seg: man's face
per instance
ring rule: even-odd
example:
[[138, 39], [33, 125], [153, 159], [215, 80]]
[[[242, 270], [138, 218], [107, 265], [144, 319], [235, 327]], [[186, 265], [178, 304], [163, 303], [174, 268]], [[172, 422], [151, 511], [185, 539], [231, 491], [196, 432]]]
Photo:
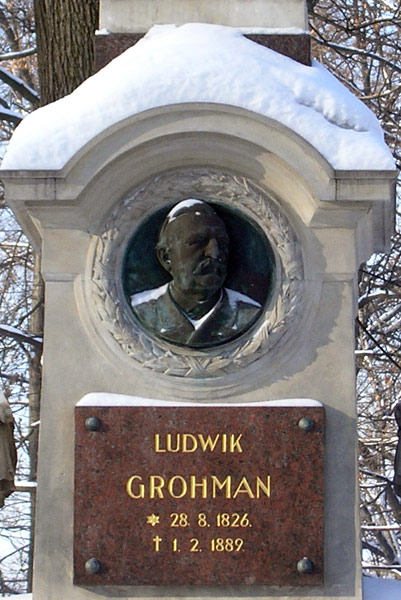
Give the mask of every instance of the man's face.
[[174, 288], [179, 292], [194, 295], [199, 295], [207, 298], [211, 296], [222, 287], [226, 274], [229, 240], [224, 224], [217, 215], [205, 211], [201, 208], [178, 216], [168, 225], [168, 242], [169, 246], [167, 270], [172, 274]]

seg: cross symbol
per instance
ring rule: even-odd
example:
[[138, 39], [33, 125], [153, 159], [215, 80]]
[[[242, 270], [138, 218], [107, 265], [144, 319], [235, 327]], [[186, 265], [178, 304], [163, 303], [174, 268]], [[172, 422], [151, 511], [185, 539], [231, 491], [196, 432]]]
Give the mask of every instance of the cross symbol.
[[162, 540], [162, 538], [157, 535], [158, 536], [154, 537], [152, 541], [153, 541], [155, 546], [154, 550], [157, 552], [159, 552], [160, 543]]

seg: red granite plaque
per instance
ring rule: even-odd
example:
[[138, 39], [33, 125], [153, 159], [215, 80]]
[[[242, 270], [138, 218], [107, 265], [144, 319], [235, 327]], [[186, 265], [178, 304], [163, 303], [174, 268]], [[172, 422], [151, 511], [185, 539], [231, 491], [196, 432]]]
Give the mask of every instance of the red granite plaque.
[[[256, 585], [317, 585], [323, 583], [323, 445], [324, 411], [318, 407], [147, 407], [141, 406], [91, 407], [81, 406], [76, 409], [74, 561], [74, 583], [81, 585], [186, 585], [201, 586]], [[87, 430], [95, 423], [89, 417], [97, 417], [97, 431]]]

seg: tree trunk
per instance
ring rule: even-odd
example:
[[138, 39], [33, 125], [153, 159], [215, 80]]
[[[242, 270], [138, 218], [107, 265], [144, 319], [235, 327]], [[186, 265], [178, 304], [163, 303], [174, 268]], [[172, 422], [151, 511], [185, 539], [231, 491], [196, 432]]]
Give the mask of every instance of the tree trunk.
[[98, 26], [99, 0], [34, 0], [37, 39], [39, 79], [41, 92], [41, 101], [42, 105], [52, 102], [70, 93], [92, 74], [94, 61], [94, 37], [95, 31]]
[[[34, 6], [36, 26], [37, 51], [41, 104], [45, 105], [70, 93], [92, 74], [94, 62], [94, 37], [98, 22], [99, 0], [34, 0]], [[30, 423], [35, 425], [31, 431], [29, 443], [30, 467], [30, 480], [36, 481], [38, 438], [38, 423], [40, 415], [41, 371], [40, 365], [41, 351], [33, 350], [30, 368], [29, 402], [30, 408]], [[35, 261], [33, 305], [37, 307], [31, 315], [30, 331], [39, 336], [43, 335], [44, 313], [44, 286], [40, 271], [41, 256], [37, 254]], [[32, 582], [36, 497], [31, 494], [31, 517], [32, 523], [30, 545], [28, 556], [28, 591], [31, 591]]]
[[[31, 430], [29, 438], [30, 481], [36, 481], [37, 475], [38, 441], [40, 413], [41, 385], [41, 349], [33, 348], [30, 364], [29, 383], [29, 400], [30, 424]], [[44, 326], [44, 283], [40, 273], [41, 259], [41, 255], [37, 254], [34, 259], [34, 271], [32, 303], [34, 309], [30, 318], [29, 331], [36, 336], [42, 337]], [[31, 513], [30, 546], [28, 554], [28, 590], [32, 591], [34, 537], [35, 530], [36, 493], [31, 493]]]

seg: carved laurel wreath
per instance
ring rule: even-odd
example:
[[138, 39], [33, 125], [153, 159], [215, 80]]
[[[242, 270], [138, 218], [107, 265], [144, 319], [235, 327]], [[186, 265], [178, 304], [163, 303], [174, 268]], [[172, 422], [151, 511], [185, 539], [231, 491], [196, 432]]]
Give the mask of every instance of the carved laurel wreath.
[[[123, 200], [109, 217], [104, 225], [102, 234], [97, 238], [91, 277], [91, 298], [100, 327], [105, 335], [109, 335], [125, 354], [144, 367], [169, 376], [193, 378], [218, 377], [238, 370], [256, 361], [272, 351], [278, 340], [283, 339], [299, 320], [303, 310], [304, 283], [302, 255], [299, 242], [287, 218], [273, 199], [263, 194], [247, 179], [211, 169], [197, 169], [193, 168], [166, 173], [147, 182]], [[139, 221], [164, 205], [178, 202], [189, 197], [218, 202], [238, 210], [255, 220], [267, 236], [275, 253], [278, 275], [274, 294], [263, 314], [252, 328], [240, 337], [222, 346], [201, 350], [177, 347], [161, 340], [154, 339], [137, 324], [123, 292], [121, 275], [124, 255], [135, 226]]]

